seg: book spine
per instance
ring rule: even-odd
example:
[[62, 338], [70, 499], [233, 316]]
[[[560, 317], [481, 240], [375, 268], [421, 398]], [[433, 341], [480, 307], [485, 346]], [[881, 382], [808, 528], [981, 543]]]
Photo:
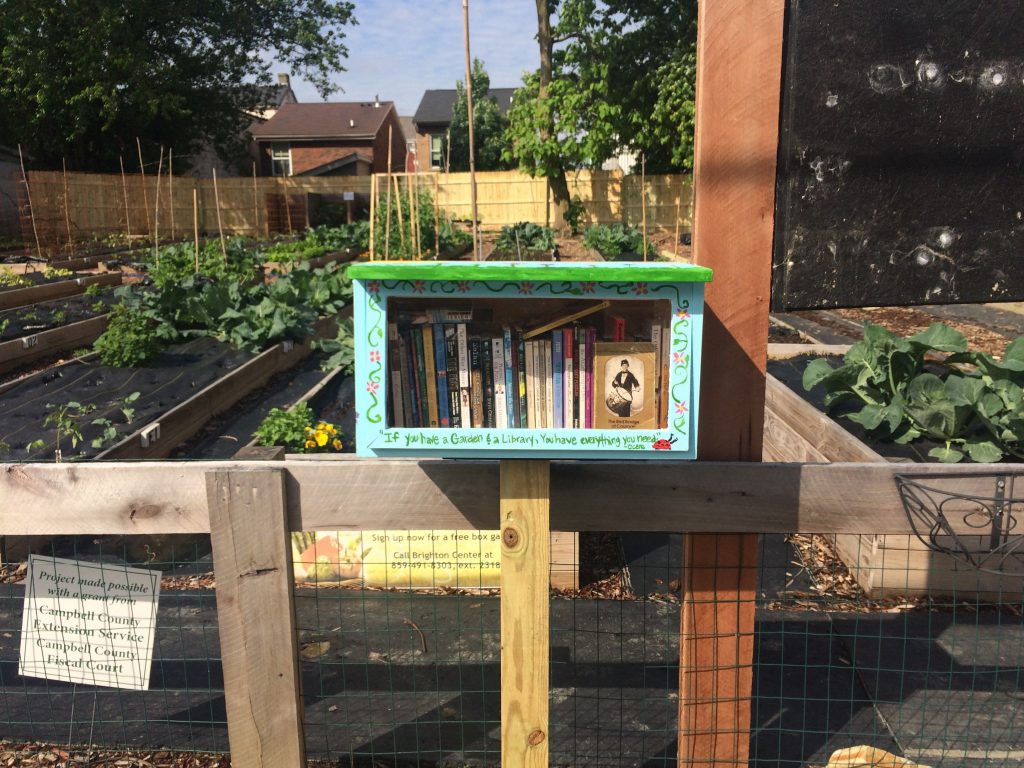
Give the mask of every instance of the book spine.
[[573, 340], [572, 328], [562, 329], [563, 367], [564, 374], [562, 406], [563, 410], [563, 425], [567, 428], [571, 428], [573, 421], [573, 382], [574, 378], [573, 365], [574, 356], [572, 338]]
[[428, 389], [425, 371], [424, 351], [422, 327], [416, 325], [411, 331], [414, 345], [415, 363], [415, 376], [417, 384], [419, 409], [419, 427], [428, 426]]
[[440, 323], [433, 325], [433, 333], [438, 411], [438, 426], [446, 428], [451, 427], [449, 408], [450, 407], [445, 343], [443, 327]]
[[470, 375], [472, 428], [480, 428], [484, 426], [484, 383], [483, 378], [481, 345], [479, 339], [470, 339]]
[[444, 326], [445, 356], [449, 394], [449, 419], [451, 428], [461, 428], [462, 424], [461, 407], [461, 396], [459, 384], [459, 370], [457, 332], [455, 325], [450, 324]]
[[654, 322], [651, 328], [651, 340], [655, 348], [655, 360], [656, 368], [654, 372], [655, 395], [655, 410], [656, 418], [660, 418], [661, 408], [661, 399], [663, 394], [662, 373], [662, 369], [661, 362], [663, 354], [662, 341], [662, 324]]
[[527, 428], [530, 426], [529, 421], [529, 404], [527, 392], [527, 358], [525, 350], [525, 341], [523, 340], [521, 331], [516, 331], [516, 347], [518, 359], [518, 373], [519, 381], [518, 385], [519, 399], [520, 427]]
[[471, 413], [471, 379], [467, 328], [465, 323], [459, 323], [456, 327], [457, 336], [459, 380], [461, 422], [463, 429], [472, 426]]
[[594, 412], [596, 405], [596, 383], [594, 369], [594, 358], [597, 330], [588, 326], [585, 333], [585, 358], [584, 362], [585, 378], [585, 428], [594, 428]]
[[433, 329], [431, 325], [423, 325], [422, 330], [422, 341], [427, 389], [428, 421], [427, 427], [434, 428], [439, 427], [439, 419], [433, 337]]
[[552, 334], [551, 343], [552, 377], [553, 386], [552, 391], [553, 398], [552, 402], [553, 408], [553, 428], [560, 428], [564, 427], [564, 356], [562, 340], [563, 336], [560, 330], [554, 330]]
[[493, 349], [490, 338], [481, 339], [481, 362], [484, 396], [484, 415], [483, 426], [487, 428], [494, 428], [496, 424], [495, 383], [493, 368]]
[[582, 363], [582, 357], [580, 354], [580, 328], [578, 325], [573, 327], [573, 400], [572, 407], [573, 411], [572, 422], [573, 429], [579, 429], [581, 426], [581, 390], [585, 393], [583, 388], [581, 378], [583, 372]]
[[553, 360], [552, 341], [546, 338], [542, 343], [542, 359], [544, 394], [544, 426], [551, 429], [554, 425], [554, 414], [556, 410], [553, 395]]
[[494, 385], [494, 427], [501, 429], [509, 429], [506, 393], [506, 384], [503, 339], [495, 337], [491, 339], [492, 359], [492, 374]]
[[586, 421], [588, 394], [587, 387], [586, 360], [586, 329], [580, 326], [577, 330], [575, 339], [577, 347], [575, 351], [579, 370], [578, 374], [579, 382], [579, 429], [585, 428]]
[[398, 330], [397, 323], [388, 323], [388, 346], [387, 344], [390, 394], [389, 400], [391, 404], [391, 416], [389, 424], [396, 427], [403, 427], [405, 422], [401, 383], [401, 364], [398, 345]]
[[527, 417], [526, 424], [528, 428], [537, 428], [536, 401], [535, 387], [536, 385], [536, 352], [535, 348], [536, 342], [532, 341], [525, 341], [525, 350], [526, 395], [527, 413]]
[[536, 378], [537, 414], [537, 427], [546, 429], [547, 425], [546, 371], [543, 340], [535, 341], [536, 357], [535, 368]]
[[401, 392], [403, 400], [403, 408], [406, 420], [404, 426], [409, 427], [415, 426], [415, 416], [413, 408], [413, 388], [410, 377], [411, 371], [407, 335], [399, 332], [398, 344], [401, 378]]
[[517, 416], [518, 410], [518, 376], [515, 368], [511, 330], [506, 326], [503, 330], [504, 372], [506, 392], [507, 424], [508, 428], [516, 428], [520, 426], [519, 420]]

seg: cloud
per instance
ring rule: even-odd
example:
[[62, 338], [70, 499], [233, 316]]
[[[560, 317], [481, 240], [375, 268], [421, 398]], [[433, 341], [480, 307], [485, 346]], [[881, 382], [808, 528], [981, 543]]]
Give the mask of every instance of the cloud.
[[[345, 90], [329, 97], [334, 101], [372, 100], [375, 96], [396, 102], [400, 114], [413, 115], [425, 89], [454, 88], [456, 81], [465, 78], [462, 5], [460, 0], [421, 0], [417, 2], [394, 0], [356, 0], [355, 11], [358, 25], [347, 28], [345, 42], [349, 49], [347, 71], [334, 76], [333, 83]], [[470, 0], [471, 55], [484, 61], [493, 87], [513, 87], [520, 84], [523, 72], [534, 69], [540, 64], [536, 41], [536, 14], [534, 5], [520, 0]], [[310, 85], [293, 77], [293, 87], [300, 101], [319, 101], [320, 97]], [[274, 71], [285, 71], [281, 64]]]

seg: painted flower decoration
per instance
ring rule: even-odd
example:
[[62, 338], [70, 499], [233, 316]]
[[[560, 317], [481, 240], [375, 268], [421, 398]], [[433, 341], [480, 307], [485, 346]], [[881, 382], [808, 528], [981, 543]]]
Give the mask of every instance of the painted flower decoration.
[[596, 282], [582, 282], [580, 285], [581, 291], [584, 293], [594, 293], [596, 289]]
[[376, 363], [380, 362], [381, 356], [379, 350], [371, 350], [369, 354], [369, 359], [371, 363]]
[[637, 282], [633, 288], [633, 292], [637, 295], [644, 295], [648, 293], [648, 284], [644, 282]]
[[519, 294], [529, 294], [533, 293], [534, 289], [534, 284], [529, 281], [525, 281], [520, 284], [519, 289]]
[[680, 402], [676, 404], [675, 411], [677, 415], [685, 414], [688, 413], [688, 408], [686, 402]]
[[380, 386], [378, 382], [372, 381], [368, 381], [366, 387], [367, 392], [375, 395], [378, 391]]
[[379, 294], [381, 286], [379, 281], [371, 281], [366, 284], [366, 289], [368, 293], [376, 295]]
[[467, 281], [459, 281], [456, 286], [458, 291], [464, 293], [470, 291], [470, 283]]
[[679, 365], [685, 365], [687, 360], [685, 353], [679, 352], [673, 352], [673, 363]]
[[688, 310], [682, 309], [676, 312], [675, 316], [677, 320], [688, 320], [691, 316]]
[[426, 285], [423, 280], [416, 280], [413, 284], [413, 290], [417, 293], [424, 293]]

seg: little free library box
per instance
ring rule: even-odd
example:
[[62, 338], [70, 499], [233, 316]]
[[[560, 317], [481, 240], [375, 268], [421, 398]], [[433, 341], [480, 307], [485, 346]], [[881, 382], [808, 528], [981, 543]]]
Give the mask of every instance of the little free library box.
[[704, 282], [711, 281], [710, 269], [674, 263], [440, 262], [372, 262], [353, 265], [356, 374], [356, 446], [358, 455], [519, 458], [695, 459]]

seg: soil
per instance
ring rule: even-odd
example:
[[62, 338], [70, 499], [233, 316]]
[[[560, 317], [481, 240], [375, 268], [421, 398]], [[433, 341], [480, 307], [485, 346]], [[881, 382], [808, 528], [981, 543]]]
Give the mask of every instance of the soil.
[[[80, 294], [70, 297], [0, 312], [0, 342], [47, 330], [87, 319], [105, 313], [115, 302], [113, 286], [103, 286], [98, 294], [90, 295]], [[94, 311], [93, 306], [101, 302], [105, 308], [100, 312]], [[4, 327], [5, 319], [9, 323]]]
[[[52, 410], [51, 405], [73, 402], [96, 406], [94, 410], [76, 419], [84, 439], [73, 449], [67, 437], [62, 440], [65, 460], [91, 457], [114, 443], [110, 442], [98, 449], [89, 444], [102, 433], [102, 428], [92, 423], [97, 418], [108, 418], [118, 430], [119, 438], [160, 415], [251, 358], [251, 354], [233, 349], [227, 344], [207, 338], [169, 347], [144, 368], [117, 368], [101, 365], [97, 360], [81, 361], [58, 368], [44, 370], [22, 381], [3, 393], [4, 408], [0, 415], [0, 441], [7, 444], [15, 458], [45, 461], [53, 458], [57, 440], [55, 426], [42, 424]], [[131, 423], [127, 423], [118, 400], [140, 391], [140, 396], [131, 406], [135, 411]], [[26, 445], [38, 439], [45, 441], [43, 446], [26, 453]]]
[[[676, 240], [674, 232], [658, 230], [649, 234], [649, 239], [662, 256], [672, 261], [692, 262], [692, 249], [688, 242], [679, 244], [677, 250], [674, 245]], [[582, 235], [556, 237], [556, 247], [559, 261], [586, 262], [600, 260], [600, 256], [590, 249], [583, 245]], [[482, 232], [483, 252], [488, 259], [495, 249], [498, 238], [498, 232]], [[690, 233], [680, 233], [680, 240], [684, 239]]]

